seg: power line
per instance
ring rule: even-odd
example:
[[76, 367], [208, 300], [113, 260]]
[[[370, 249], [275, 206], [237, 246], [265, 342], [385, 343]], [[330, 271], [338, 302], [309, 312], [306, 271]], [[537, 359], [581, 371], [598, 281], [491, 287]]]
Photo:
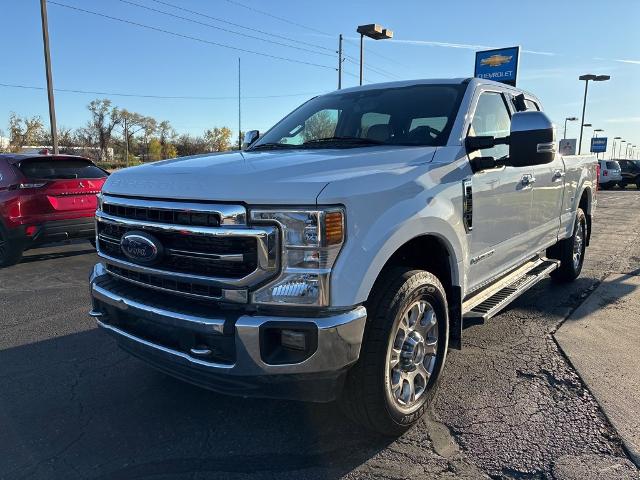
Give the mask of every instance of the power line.
[[185, 17], [161, 10], [143, 5], [137, 3], [129, 0], [116, 0], [124, 3], [167, 16], [179, 19], [208, 27], [241, 36], [281, 46], [325, 56], [334, 57], [335, 55], [331, 53], [319, 52], [306, 48], [288, 44], [244, 33], [213, 25], [212, 24]]
[[[367, 54], [370, 54], [381, 58], [396, 64], [405, 68], [410, 68], [407, 65], [402, 63], [391, 57], [382, 54], [374, 50], [370, 51], [367, 51]], [[359, 49], [360, 48], [358, 44], [357, 43], [347, 39], [343, 40], [349, 44]]]
[[328, 35], [328, 33], [312, 27], [281, 17], [272, 14], [255, 8], [240, 2], [236, 0], [224, 0], [230, 3], [242, 7], [249, 10], [292, 25], [302, 28], [306, 30], [310, 30], [324, 35]]
[[[234, 100], [238, 98], [237, 96], [219, 96], [215, 97], [209, 96], [170, 96], [114, 92], [94, 91], [56, 88], [56, 92], [83, 94], [111, 96], [133, 97], [140, 98], [165, 99], [196, 100]], [[302, 96], [314, 96], [320, 94], [316, 92], [301, 92], [303, 93], [257, 96], [243, 96], [242, 99], [259, 99], [278, 98]], [[46, 90], [46, 88], [42, 87], [18, 84], [12, 84], [0, 83], [0, 87], [27, 89], [36, 90]]]
[[[386, 71], [377, 67], [372, 66], [367, 64], [367, 70], [369, 70], [382, 76], [389, 79], [393, 79], [397, 80], [401, 78], [397, 75]], [[346, 57], [345, 59], [350, 63], [355, 65], [359, 65], [359, 62], [355, 61], [352, 57]]]
[[188, 9], [184, 7], [160, 0], [150, 0], [150, 1], [167, 6], [171, 7], [178, 10], [205, 17], [215, 21], [251, 31], [272, 37], [274, 37], [289, 41], [332, 52], [334, 52], [334, 49], [308, 42], [296, 39], [278, 34], [254, 28], [249, 27], [206, 14], [198, 11]]
[[256, 51], [229, 45], [171, 31], [148, 25], [117, 17], [112, 16], [89, 10], [49, 0], [48, 4], [59, 6], [92, 15], [101, 17], [120, 22], [163, 33], [177, 37], [233, 50], [265, 57], [296, 63], [328, 69], [336, 71], [335, 67], [295, 59], [287, 57], [278, 56]]

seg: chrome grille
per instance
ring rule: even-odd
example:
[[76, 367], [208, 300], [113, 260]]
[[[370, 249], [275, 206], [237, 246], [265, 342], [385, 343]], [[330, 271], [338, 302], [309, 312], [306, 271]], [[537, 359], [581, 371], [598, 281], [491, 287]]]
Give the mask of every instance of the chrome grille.
[[[247, 302], [248, 290], [275, 275], [278, 268], [279, 254], [277, 228], [268, 226], [263, 226], [252, 228], [246, 225], [246, 213], [244, 207], [239, 206], [185, 202], [172, 202], [149, 199], [133, 199], [103, 195], [100, 209], [96, 213], [96, 225], [98, 253], [104, 260], [112, 276], [141, 286], [186, 296], [233, 302]], [[150, 266], [137, 263], [125, 256], [120, 246], [122, 235], [132, 231], [144, 231], [156, 238], [162, 245], [164, 254], [158, 262]], [[197, 225], [193, 223], [203, 223], [215, 219], [215, 225]], [[167, 222], [163, 219], [171, 219], [177, 222]]]

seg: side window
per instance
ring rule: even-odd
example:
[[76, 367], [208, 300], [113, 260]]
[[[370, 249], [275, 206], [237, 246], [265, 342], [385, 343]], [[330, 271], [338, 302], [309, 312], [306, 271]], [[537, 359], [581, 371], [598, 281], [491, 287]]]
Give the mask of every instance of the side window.
[[[494, 92], [484, 92], [479, 98], [469, 131], [469, 135], [478, 136], [485, 136], [504, 137], [510, 135], [510, 115], [502, 95]], [[509, 149], [507, 145], [496, 145], [495, 147], [480, 151], [480, 156], [491, 157], [498, 159], [508, 155]]]

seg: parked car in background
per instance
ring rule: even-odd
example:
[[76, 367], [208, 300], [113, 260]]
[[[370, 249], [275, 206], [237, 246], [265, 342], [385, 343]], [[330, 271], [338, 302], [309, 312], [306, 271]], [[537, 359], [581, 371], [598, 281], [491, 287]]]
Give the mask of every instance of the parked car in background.
[[96, 196], [100, 191], [105, 180], [109, 174], [85, 157], [62, 155], [29, 154], [0, 154], [0, 267], [12, 265], [19, 261], [24, 250], [46, 243], [75, 238], [84, 238], [95, 241], [94, 216], [97, 204]]
[[621, 188], [625, 188], [629, 185], [636, 185], [637, 188], [640, 189], [640, 160], [619, 160], [616, 162], [620, 165], [622, 180], [618, 184]]
[[617, 161], [611, 160], [600, 160], [599, 163], [600, 167], [598, 181], [599, 185], [604, 189], [612, 188], [618, 184], [622, 179], [621, 169], [620, 165]]

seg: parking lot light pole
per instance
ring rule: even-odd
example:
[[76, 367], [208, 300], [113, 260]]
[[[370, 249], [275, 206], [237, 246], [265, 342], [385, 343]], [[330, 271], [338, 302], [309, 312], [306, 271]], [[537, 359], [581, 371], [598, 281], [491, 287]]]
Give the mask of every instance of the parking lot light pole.
[[617, 140], [621, 140], [621, 136], [617, 136], [613, 138], [612, 151], [611, 149], [610, 159], [613, 160], [615, 156], [616, 142]]
[[567, 121], [576, 121], [579, 119], [576, 117], [566, 117], [564, 123], [564, 130], [563, 139], [566, 139], [567, 125]]
[[56, 122], [54, 98], [49, 44], [48, 23], [46, 0], [40, 0], [42, 29], [45, 65], [47, 85], [49, 112], [51, 134], [53, 146], [53, 152], [56, 156], [58, 153], [58, 140]]
[[365, 25], [361, 25], [357, 27], [357, 31], [360, 35], [360, 48], [359, 83], [361, 86], [363, 83], [363, 69], [364, 39], [365, 36], [376, 40], [389, 39], [393, 38], [393, 31], [385, 28], [383, 26], [376, 24], [367, 24]]
[[619, 150], [617, 158], [622, 158], [622, 144], [627, 142], [625, 141], [627, 140], [621, 140], [619, 144]]
[[581, 154], [582, 141], [583, 135], [584, 120], [586, 107], [587, 94], [588, 90], [588, 84], [590, 80], [595, 81], [606, 81], [610, 79], [610, 75], [600, 75], [587, 74], [579, 76], [579, 80], [585, 81], [585, 88], [583, 101], [582, 118], [581, 122], [582, 124], [580, 132], [578, 154]]

